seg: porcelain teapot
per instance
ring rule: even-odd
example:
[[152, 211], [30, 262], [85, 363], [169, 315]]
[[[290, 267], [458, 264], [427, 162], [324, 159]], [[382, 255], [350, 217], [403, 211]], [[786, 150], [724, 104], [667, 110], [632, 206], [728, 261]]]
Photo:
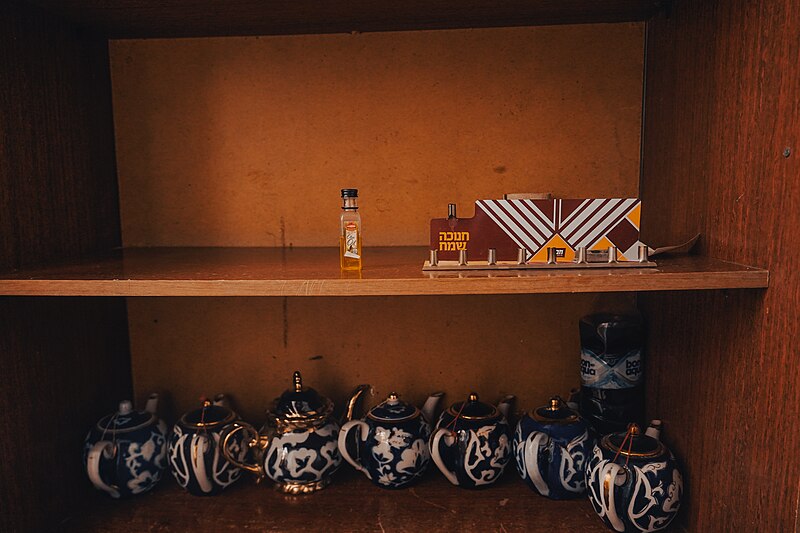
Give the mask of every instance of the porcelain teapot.
[[[213, 402], [205, 400], [200, 408], [185, 413], [174, 426], [168, 445], [168, 456], [172, 473], [179, 485], [194, 495], [215, 495], [234, 483], [241, 477], [241, 469], [225, 459], [221, 452], [220, 444], [222, 432], [239, 419], [238, 415], [231, 409], [224, 395], [217, 395]], [[229, 445], [231, 452], [240, 462], [245, 459], [247, 449], [242, 442], [243, 435], [235, 435]]]
[[[294, 372], [292, 387], [275, 400], [268, 414], [268, 420], [260, 432], [246, 422], [235, 422], [222, 433], [222, 451], [225, 458], [236, 466], [257, 474], [259, 481], [265, 477], [273, 481], [278, 489], [289, 494], [311, 493], [328, 485], [332, 475], [340, 466], [342, 459], [338, 447], [339, 423], [332, 416], [334, 406], [331, 400], [320, 395], [312, 388], [304, 388], [300, 372]], [[346, 419], [351, 419], [356, 400], [369, 387], [365, 385], [358, 388], [351, 399]], [[250, 463], [240, 459], [239, 441], [254, 454], [256, 462]]]
[[563, 402], [561, 398], [556, 396], [550, 399], [550, 405], [540, 407], [522, 417], [517, 425], [513, 445], [518, 473], [529, 486], [540, 494], [553, 499], [564, 499], [577, 497], [585, 492], [585, 464], [594, 445], [594, 440], [589, 424]]
[[479, 401], [478, 395], [472, 392], [466, 401], [455, 403], [442, 413], [432, 436], [430, 445], [432, 458], [438, 468], [453, 485], [468, 488], [481, 488], [492, 484], [498, 480], [511, 457], [511, 438], [509, 425], [506, 417], [514, 396], [508, 396], [497, 407]]
[[143, 493], [153, 488], [160, 479], [166, 466], [167, 440], [167, 425], [156, 414], [158, 399], [158, 394], [152, 394], [149, 398], [144, 411], [135, 411], [130, 400], [119, 402], [118, 411], [102, 418], [88, 432], [84, 446], [84, 464], [89, 478], [95, 487], [107, 493], [114, 498], [121, 498]]
[[587, 464], [586, 475], [589, 497], [595, 511], [609, 528], [621, 533], [648, 531], [659, 531], [666, 528], [678, 513], [683, 491], [683, 481], [674, 456], [660, 440], [660, 421], [655, 420], [644, 435], [636, 424], [631, 424], [626, 432], [610, 434], [603, 437], [594, 447], [592, 455]]
[[[430, 461], [428, 442], [431, 433], [430, 424], [437, 405], [444, 393], [439, 392], [431, 394], [421, 410], [414, 406], [399, 399], [398, 395], [393, 392], [382, 402], [371, 409], [363, 420], [352, 420], [344, 424], [339, 435], [339, 449], [343, 458], [379, 487], [396, 489], [407, 487], [419, 479], [427, 468]], [[356, 436], [355, 457], [348, 450], [348, 437]]]

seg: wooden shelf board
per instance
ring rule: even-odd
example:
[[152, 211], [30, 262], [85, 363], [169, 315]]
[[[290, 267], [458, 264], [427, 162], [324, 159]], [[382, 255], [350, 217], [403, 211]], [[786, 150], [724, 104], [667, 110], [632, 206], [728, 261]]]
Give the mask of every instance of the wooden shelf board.
[[437, 29], [639, 21], [649, 19], [663, 4], [663, 0], [532, 0], [507, 0], [503, 2], [462, 2], [458, 0], [411, 0], [404, 2], [376, 2], [368, 0], [345, 0], [337, 2], [315, 2], [308, 0], [229, 0], [222, 5], [212, 0], [196, 0], [189, 3], [178, 0], [123, 0], [112, 2], [105, 0], [27, 0], [32, 3], [53, 11], [80, 25], [113, 38], [151, 38], [328, 33]]
[[220, 495], [213, 497], [192, 496], [179, 488], [169, 474], [151, 493], [128, 500], [115, 501], [98, 492], [87, 504], [85, 511], [61, 524], [66, 531], [190, 531], [197, 532], [238, 531], [308, 531], [397, 532], [437, 531], [558, 532], [607, 532], [606, 528], [594, 512], [587, 497], [569, 501], [554, 501], [537, 495], [520, 480], [511, 465], [497, 485], [481, 490], [469, 490], [453, 486], [436, 472], [431, 471], [413, 488], [391, 491], [375, 487], [361, 475], [344, 465], [329, 488], [311, 495], [287, 497], [265, 485], [255, 485], [249, 479], [243, 480]]
[[386, 247], [365, 249], [365, 266], [361, 274], [339, 272], [338, 248], [148, 248], [119, 250], [97, 259], [0, 274], [0, 295], [37, 296], [339, 296], [564, 293], [654, 291], [767, 287], [769, 272], [764, 270], [697, 256], [689, 256], [658, 259], [659, 267], [638, 269], [435, 272], [422, 272], [422, 265], [428, 254], [426, 247]]

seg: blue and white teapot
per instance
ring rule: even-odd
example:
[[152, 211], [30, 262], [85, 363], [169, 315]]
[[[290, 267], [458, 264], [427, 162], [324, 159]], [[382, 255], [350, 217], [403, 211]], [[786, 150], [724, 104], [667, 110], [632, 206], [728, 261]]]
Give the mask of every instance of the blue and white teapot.
[[586, 477], [590, 500], [596, 512], [608, 527], [620, 533], [638, 533], [644, 531], [653, 532], [665, 529], [678, 513], [683, 492], [683, 481], [674, 456], [660, 440], [660, 421], [654, 421], [644, 435], [636, 424], [631, 424], [626, 432], [607, 435], [596, 444], [586, 469]]
[[554, 499], [565, 499], [578, 497], [585, 492], [585, 464], [594, 445], [594, 440], [589, 424], [570, 408], [558, 396], [550, 399], [550, 405], [540, 407], [522, 417], [517, 426], [513, 443], [517, 469], [520, 475], [530, 487], [542, 495]]
[[[193, 495], [216, 495], [239, 479], [242, 470], [225, 459], [220, 448], [222, 432], [240, 418], [230, 407], [224, 395], [218, 395], [213, 402], [205, 400], [202, 407], [184, 414], [175, 425], [168, 446], [168, 456], [172, 473], [179, 485]], [[231, 451], [240, 461], [245, 459], [247, 449], [241, 441], [241, 436], [236, 435], [229, 444]]]
[[[267, 414], [269, 419], [260, 432], [246, 422], [234, 422], [223, 432], [221, 448], [226, 459], [237, 466], [257, 474], [259, 481], [265, 477], [273, 481], [278, 489], [289, 494], [302, 494], [314, 492], [327, 486], [343, 460], [338, 448], [339, 423], [332, 415], [334, 406], [331, 400], [320, 395], [314, 389], [303, 387], [300, 372], [293, 372], [293, 387], [276, 399], [271, 410]], [[254, 453], [255, 463], [249, 463], [239, 458], [239, 442]], [[351, 419], [354, 403], [369, 386], [360, 386], [350, 401], [347, 418]], [[244, 438], [240, 441], [239, 432], [244, 432]]]
[[481, 488], [491, 485], [499, 479], [511, 457], [511, 431], [506, 417], [514, 396], [509, 396], [497, 407], [479, 401], [477, 394], [471, 393], [466, 401], [455, 403], [442, 413], [430, 443], [432, 458], [439, 469], [453, 485], [468, 488]]
[[88, 432], [84, 446], [84, 464], [89, 478], [95, 487], [107, 493], [114, 498], [121, 498], [143, 493], [153, 488], [160, 479], [167, 464], [167, 425], [156, 414], [158, 395], [153, 393], [149, 398], [144, 411], [135, 411], [131, 401], [126, 400], [119, 403], [118, 411], [102, 418]]
[[[339, 435], [339, 449], [344, 459], [361, 472], [376, 485], [383, 488], [397, 489], [407, 487], [419, 479], [427, 468], [430, 461], [428, 442], [431, 432], [430, 425], [436, 406], [444, 393], [435, 393], [429, 397], [421, 410], [414, 406], [399, 399], [398, 395], [393, 392], [382, 402], [371, 409], [363, 420], [352, 420], [344, 424]], [[348, 449], [348, 443], [353, 441], [352, 436], [356, 437], [353, 449], [357, 456], [353, 457]]]

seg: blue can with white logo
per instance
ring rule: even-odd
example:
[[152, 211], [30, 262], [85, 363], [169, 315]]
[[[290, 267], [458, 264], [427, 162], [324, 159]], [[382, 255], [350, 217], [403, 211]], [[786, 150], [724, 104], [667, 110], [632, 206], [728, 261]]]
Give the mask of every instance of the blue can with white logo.
[[644, 398], [643, 361], [642, 350], [644, 339], [643, 323], [639, 317], [604, 313], [583, 317], [580, 322], [581, 350], [581, 413], [601, 435], [625, 430], [630, 422], [640, 423], [643, 416]]

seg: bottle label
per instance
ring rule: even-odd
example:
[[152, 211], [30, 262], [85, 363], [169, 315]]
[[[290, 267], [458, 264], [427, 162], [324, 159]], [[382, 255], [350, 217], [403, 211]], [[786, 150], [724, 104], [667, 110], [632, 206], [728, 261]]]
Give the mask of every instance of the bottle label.
[[639, 386], [642, 382], [643, 375], [641, 349], [635, 349], [619, 357], [599, 356], [587, 348], [583, 348], [581, 352], [581, 377], [583, 386], [604, 389], [626, 389]]
[[359, 259], [360, 257], [358, 246], [358, 230], [356, 222], [347, 222], [345, 226], [345, 249], [344, 256], [350, 258]]

